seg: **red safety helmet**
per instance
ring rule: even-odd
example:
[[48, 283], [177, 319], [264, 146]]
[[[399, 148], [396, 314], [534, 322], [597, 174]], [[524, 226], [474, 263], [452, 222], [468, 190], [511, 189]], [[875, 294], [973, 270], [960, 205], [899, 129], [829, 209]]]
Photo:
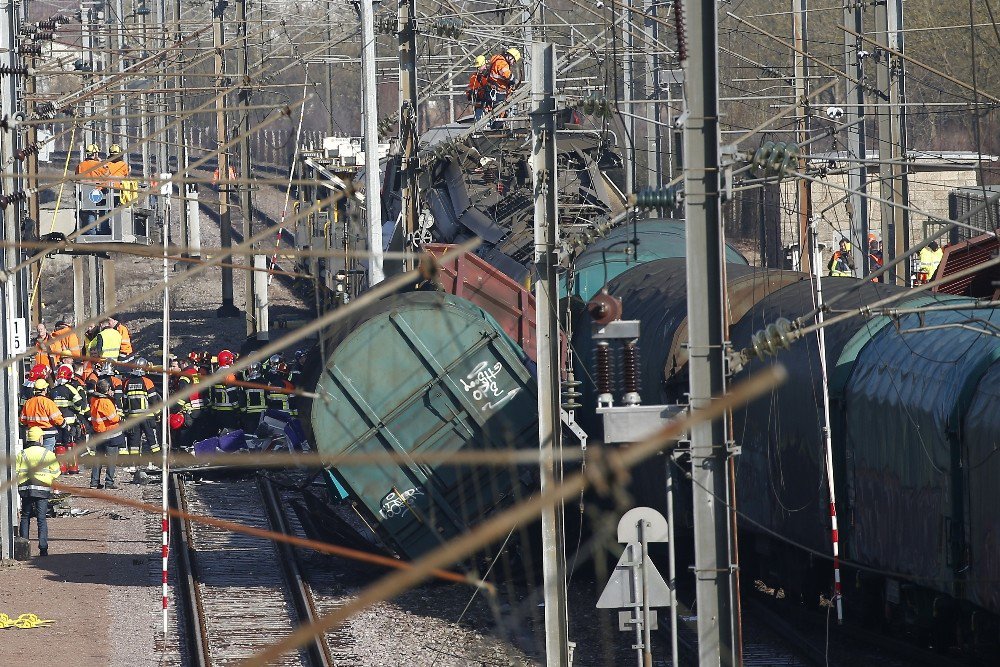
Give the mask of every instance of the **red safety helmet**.
[[59, 380], [68, 380], [72, 379], [73, 375], [73, 371], [71, 367], [67, 365], [61, 365], [57, 371], [56, 378]]
[[185, 421], [184, 415], [180, 413], [174, 413], [169, 416], [169, 425], [172, 430], [177, 430], [181, 429], [184, 425]]
[[217, 354], [218, 364], [221, 366], [229, 366], [233, 363], [235, 359], [234, 354], [230, 351], [225, 349]]
[[43, 379], [47, 376], [48, 372], [48, 366], [41, 364], [35, 364], [30, 370], [28, 376], [28, 380], [33, 381]]
[[289, 373], [290, 369], [288, 364], [284, 361], [280, 361], [276, 366], [277, 373], [284, 375]]

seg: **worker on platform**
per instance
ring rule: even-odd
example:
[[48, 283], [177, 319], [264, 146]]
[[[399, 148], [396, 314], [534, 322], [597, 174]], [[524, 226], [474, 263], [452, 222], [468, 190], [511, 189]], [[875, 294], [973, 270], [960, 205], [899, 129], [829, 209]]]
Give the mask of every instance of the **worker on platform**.
[[113, 329], [118, 332], [121, 337], [121, 342], [119, 352], [119, 361], [130, 362], [134, 351], [130, 332], [127, 326], [118, 320], [116, 315], [112, 315], [108, 317], [108, 322]]
[[847, 238], [841, 238], [839, 245], [839, 249], [832, 254], [828, 267], [828, 275], [832, 277], [854, 277], [856, 266], [853, 257], [851, 245]]
[[[78, 387], [75, 382], [72, 367], [68, 365], [63, 365], [58, 368], [54, 385], [51, 390], [51, 397], [65, 419], [59, 433], [59, 443], [69, 451], [74, 450], [82, 437], [80, 430], [81, 423], [86, 420], [88, 407], [85, 392]], [[74, 473], [80, 472], [75, 462], [75, 451], [73, 463], [67, 468], [67, 472]]]
[[[81, 184], [93, 190], [105, 190], [108, 184], [107, 179], [109, 172], [107, 164], [102, 160], [99, 147], [95, 144], [88, 144], [85, 150], [85, 159], [78, 165], [76, 173], [81, 179]], [[79, 229], [86, 235], [111, 234], [110, 221], [104, 221], [100, 226], [100, 230], [95, 224], [101, 216], [98, 210], [92, 209], [79, 211]]]
[[19, 536], [27, 540], [29, 535], [31, 518], [35, 517], [38, 527], [38, 540], [40, 556], [48, 556], [48, 536], [47, 515], [52, 483], [61, 473], [59, 464], [54, 453], [43, 446], [43, 431], [37, 427], [28, 428], [25, 447], [16, 457], [16, 468], [19, 494], [21, 501], [21, 517], [19, 529]]
[[267, 390], [262, 373], [261, 365], [255, 362], [247, 368], [244, 374], [245, 383], [256, 386], [243, 386], [243, 398], [240, 413], [241, 428], [248, 433], [255, 432], [262, 416], [267, 408]]
[[943, 257], [943, 251], [936, 241], [932, 241], [929, 245], [919, 251], [919, 262], [916, 283], [923, 284], [933, 280], [939, 266]]
[[519, 84], [519, 78], [517, 72], [518, 64], [521, 60], [521, 55], [518, 49], [511, 47], [501, 54], [494, 55], [488, 63], [487, 80], [489, 88], [488, 93], [487, 106], [491, 109], [505, 102], [508, 96]]
[[[136, 361], [136, 366], [124, 382], [124, 415], [130, 418], [138, 418], [147, 415], [126, 431], [127, 453], [132, 456], [137, 456], [143, 453], [158, 453], [160, 449], [154, 421], [150, 408], [160, 402], [160, 397], [155, 385], [146, 375], [147, 359], [141, 358]], [[143, 438], [145, 439], [145, 447], [141, 447]]]
[[106, 319], [101, 321], [99, 331], [90, 342], [88, 346], [88, 356], [93, 357], [98, 357], [109, 360], [118, 361], [121, 354], [123, 339], [122, 335], [116, 328], [111, 325], [110, 320]]
[[130, 178], [130, 168], [122, 147], [118, 144], [112, 144], [108, 149], [108, 180], [116, 196], [114, 206], [129, 206], [137, 199], [138, 183]]
[[[229, 429], [234, 430], [240, 428], [240, 412], [242, 404], [242, 388], [233, 384], [234, 376], [228, 375], [212, 386], [210, 393], [210, 406], [213, 430]], [[235, 355], [227, 348], [217, 354], [218, 372], [224, 372], [235, 362]]]
[[473, 104], [475, 121], [479, 121], [482, 117], [484, 112], [484, 107], [489, 93], [487, 60], [485, 56], [479, 54], [474, 61], [474, 71], [470, 77], [466, 92], [466, 97], [469, 102]]
[[53, 400], [47, 395], [49, 384], [45, 379], [39, 379], [34, 382], [33, 389], [33, 396], [25, 403], [20, 415], [20, 422], [27, 430], [35, 426], [43, 430], [43, 446], [50, 451], [54, 451], [60, 428], [64, 422], [63, 414]]
[[[107, 380], [102, 378], [98, 383], [95, 392], [90, 395], [90, 416], [92, 431], [98, 436], [111, 430], [118, 426], [121, 421], [121, 415], [118, 408], [113, 399], [111, 385]], [[124, 437], [120, 433], [95, 445], [95, 453], [106, 458], [105, 463], [97, 462], [92, 468], [91, 473], [90, 488], [98, 488], [115, 489], [115, 461], [124, 442]], [[106, 467], [105, 484], [101, 484], [101, 467]]]
[[[72, 326], [65, 320], [58, 320], [51, 335], [50, 349], [54, 355], [61, 356], [79, 356], [82, 350], [79, 338], [74, 331]], [[62, 354], [68, 351], [69, 355]]]

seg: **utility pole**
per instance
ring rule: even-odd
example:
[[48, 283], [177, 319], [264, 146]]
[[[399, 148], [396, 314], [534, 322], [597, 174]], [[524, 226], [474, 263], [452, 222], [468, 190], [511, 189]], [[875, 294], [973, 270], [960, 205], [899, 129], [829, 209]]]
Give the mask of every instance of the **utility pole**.
[[[397, 23], [400, 92], [399, 125], [402, 153], [401, 165], [402, 187], [402, 212], [407, 244], [411, 244], [417, 227], [418, 211], [417, 159], [418, 127], [418, 98], [416, 64], [416, 38], [415, 23], [416, 13], [415, 0], [398, 0], [397, 9]], [[404, 272], [415, 267], [412, 259], [404, 260]]]
[[[561, 449], [560, 347], [558, 310], [558, 186], [556, 152], [555, 52], [552, 43], [534, 43], [531, 52], [531, 89], [532, 167], [534, 198], [534, 261], [538, 280], [535, 285], [537, 326], [538, 398], [540, 462], [540, 491], [543, 495], [560, 481], [554, 468]], [[569, 651], [564, 532], [561, 507], [549, 504], [542, 511], [542, 550], [546, 659], [547, 667], [564, 667], [569, 665]]]
[[[717, 3], [713, 0], [683, 0], [689, 23], [684, 39], [688, 53], [686, 63], [688, 116], [684, 128], [686, 240], [689, 338], [689, 387], [691, 411], [706, 409], [725, 389], [724, 269], [721, 206], [720, 124], [719, 120]], [[733, 575], [731, 562], [728, 502], [729, 495], [727, 430], [724, 418], [692, 427], [690, 441], [694, 527], [699, 665], [734, 665]]]
[[[881, 49], [877, 56], [876, 69], [877, 105], [880, 195], [882, 201], [880, 205], [884, 260], [887, 263], [904, 253], [909, 244], [908, 213], [901, 207], [908, 203], [908, 171], [905, 164], [906, 154], [904, 91], [904, 61], [883, 49], [890, 48], [903, 54], [902, 11], [902, 0], [888, 0], [875, 4], [875, 41]], [[902, 270], [891, 268], [886, 281], [904, 286], [908, 284], [909, 269], [904, 263]]]
[[[647, 123], [647, 131], [646, 135], [648, 162], [647, 167], [647, 187], [657, 189], [663, 186], [661, 145], [662, 141], [659, 119], [660, 105], [660, 57], [654, 45], [646, 53]], [[646, 32], [651, 44], [655, 45], [659, 38], [657, 11], [659, 0], [645, 0], [646, 24]]]
[[[227, 117], [225, 96], [219, 95], [216, 100], [215, 106], [218, 149], [217, 158], [218, 188], [220, 227], [220, 242], [224, 252], [232, 246], [232, 223], [229, 196], [231, 185], [226, 183], [229, 179], [229, 160], [225, 145], [228, 140]], [[223, 19], [225, 10], [228, 5], [227, 0], [216, 0], [213, 16], [213, 39], [215, 50], [214, 62], [215, 84], [217, 91], [224, 90], [228, 84], [225, 73], [225, 52], [223, 46], [225, 39]], [[240, 311], [234, 306], [233, 285], [233, 268], [222, 266], [222, 305], [217, 311], [217, 317], [240, 317]], [[231, 264], [231, 259], [225, 263]]]
[[[791, 0], [791, 9], [794, 51], [793, 55], [796, 138], [798, 145], [803, 146], [809, 140], [809, 128], [808, 107], [805, 103], [808, 93], [808, 64], [804, 54], [807, 48], [807, 24], [808, 0]], [[809, 232], [809, 225], [812, 214], [812, 200], [811, 183], [808, 179], [800, 178], [796, 184], [800, 270], [804, 272], [811, 272], [811, 254], [808, 250]], [[805, 156], [799, 156], [796, 170], [804, 174], [808, 165]]]
[[[41, 269], [41, 261], [32, 263], [30, 271], [30, 278], [33, 288], [31, 293], [32, 301], [29, 305], [31, 313], [31, 323], [36, 324], [42, 321], [41, 306], [43, 299], [42, 283], [40, 279]], [[33, 151], [26, 157], [25, 168], [27, 175], [27, 187], [33, 191], [38, 188], [38, 159], [37, 152]], [[31, 196], [28, 200], [28, 216], [32, 221], [36, 237], [41, 237], [41, 214], [38, 196]], [[24, 76], [25, 97], [34, 100], [36, 91], [36, 81], [34, 76]], [[38, 141], [37, 125], [31, 124], [27, 125], [26, 140], [28, 146], [36, 146]], [[30, 59], [30, 65], [33, 69], [37, 69], [37, 59], [33, 54]]]
[[[859, 84], [845, 78], [845, 109], [844, 117], [848, 165], [848, 186], [852, 193], [848, 196], [855, 265], [863, 277], [871, 271], [867, 249], [867, 240], [869, 231], [868, 210], [868, 200], [865, 194], [867, 186], [867, 155], [864, 116], [864, 88]], [[860, 82], [864, 80], [862, 62], [859, 53], [863, 48], [859, 38], [844, 31], [845, 70], [847, 75]], [[859, 34], [863, 34], [863, 5], [847, 3], [843, 11], [844, 25], [851, 27]]]
[[365, 205], [370, 257], [368, 261], [368, 277], [369, 287], [384, 281], [382, 236], [381, 185], [378, 144], [378, 133], [376, 65], [376, 48], [374, 26], [373, 0], [359, 0], [362, 29], [362, 43], [363, 137], [365, 148]]
[[[179, 121], [173, 132], [173, 149], [177, 172], [184, 180], [190, 176], [188, 170], [189, 158], [187, 139], [187, 124], [184, 113], [184, 77], [182, 73], [185, 67], [184, 51], [180, 49], [177, 56], [178, 60], [174, 81], [173, 110]], [[180, 196], [178, 209], [181, 226], [181, 238], [186, 248], [185, 256], [200, 258], [200, 225], [198, 213], [197, 184], [182, 182], [178, 188]], [[174, 0], [173, 9], [175, 22], [174, 33], [174, 44], [179, 45], [184, 37], [181, 28], [182, 9], [181, 0]], [[189, 214], [193, 203], [194, 215]]]
[[636, 134], [635, 109], [632, 103], [635, 97], [634, 92], [635, 77], [633, 69], [632, 6], [632, 0], [623, 0], [621, 18], [621, 32], [624, 48], [624, 52], [622, 57], [624, 105], [628, 115], [623, 119], [627, 145], [623, 155], [625, 159], [624, 169], [625, 183], [625, 192], [630, 194], [635, 192], [636, 162]]
[[325, 101], [327, 106], [329, 126], [329, 134], [333, 134], [336, 126], [334, 120], [334, 104], [335, 100], [333, 84], [334, 76], [334, 67], [333, 63], [334, 51], [333, 18], [332, 14], [334, 3], [329, 3], [326, 7], [326, 38], [328, 46], [326, 53], [327, 57], [326, 70], [326, 76], [324, 79], [324, 89]]
[[[237, 0], [238, 14], [238, 22], [237, 29], [240, 42], [237, 52], [239, 74], [242, 78], [242, 84], [238, 93], [239, 103], [242, 108], [241, 122], [237, 124], [241, 132], [241, 138], [239, 142], [240, 162], [239, 174], [243, 181], [239, 188], [243, 222], [243, 239], [250, 239], [253, 235], [253, 220], [254, 214], [251, 183], [252, 169], [250, 146], [250, 136], [252, 127], [249, 107], [251, 95], [249, 65], [250, 56], [249, 49], [247, 0]], [[257, 294], [260, 283], [256, 273], [252, 273], [246, 277], [246, 327], [248, 336], [256, 334], [258, 340], [267, 340], [268, 322], [267, 293]], [[251, 259], [251, 264], [255, 266], [260, 263], [254, 255]]]
[[[18, 406], [19, 374], [20, 364], [14, 364], [0, 372], [0, 422], [3, 432], [0, 441], [5, 459], [0, 465], [0, 481], [7, 489], [0, 494], [0, 560], [11, 560], [14, 554], [13, 542], [18, 510], [18, 497], [13, 461], [19, 442]], [[8, 358], [28, 344], [26, 340], [16, 340], [19, 335], [27, 336], [24, 320], [20, 321], [21, 331], [17, 331], [17, 318], [20, 293], [17, 276], [5, 274], [0, 281], [0, 305], [6, 314], [0, 327], [1, 352]], [[0, 66], [17, 67], [17, 29], [16, 6], [13, 0], [6, 0], [0, 7]], [[13, 115], [16, 109], [16, 85], [14, 76], [0, 77], [0, 114]], [[2, 237], [4, 241], [16, 243], [20, 240], [19, 226], [16, 212], [19, 206], [9, 205], [3, 212]], [[17, 131], [0, 132], [0, 159], [5, 164], [13, 163]], [[0, 260], [5, 268], [17, 264], [20, 250], [4, 246], [0, 250]], [[4, 194], [10, 194], [18, 188], [13, 176], [5, 175], [0, 182]]]

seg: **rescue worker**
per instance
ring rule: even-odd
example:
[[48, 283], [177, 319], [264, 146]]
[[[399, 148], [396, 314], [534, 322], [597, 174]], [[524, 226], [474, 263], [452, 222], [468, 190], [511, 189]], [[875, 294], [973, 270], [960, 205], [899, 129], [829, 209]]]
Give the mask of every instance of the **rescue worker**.
[[853, 277], [856, 268], [851, 250], [851, 243], [845, 238], [841, 238], [839, 245], [839, 249], [832, 254], [828, 267], [828, 275], [832, 277]]
[[[86, 187], [101, 189], [106, 189], [109, 172], [107, 165], [101, 159], [99, 147], [95, 144], [89, 144], [85, 150], [85, 158], [77, 167], [76, 174], [87, 178], [81, 183]], [[84, 235], [111, 234], [110, 221], [104, 221], [100, 226], [100, 230], [95, 224], [101, 215], [97, 209], [80, 209], [79, 214], [79, 229], [84, 230]]]
[[[212, 430], [228, 429], [234, 430], [239, 428], [242, 393], [241, 388], [227, 381], [233, 379], [230, 375], [211, 387], [210, 396], [210, 407], [212, 418]], [[235, 361], [234, 353], [226, 349], [220, 352], [217, 356], [219, 371], [223, 371]]]
[[79, 338], [68, 323], [64, 320], [58, 320], [51, 335], [51, 339], [50, 348], [53, 353], [61, 357], [66, 356], [79, 356], [82, 350]]
[[928, 246], [920, 250], [917, 280], [918, 284], [926, 283], [933, 279], [936, 272], [943, 258], [943, 251], [936, 241], [932, 241]]
[[65, 421], [62, 413], [53, 400], [46, 395], [49, 385], [45, 379], [38, 379], [33, 386], [33, 396], [25, 403], [20, 416], [20, 423], [27, 428], [37, 427], [43, 430], [43, 446], [50, 451], [54, 451], [60, 428]]
[[260, 386], [243, 387], [243, 399], [240, 412], [241, 422], [241, 428], [248, 433], [255, 433], [261, 417], [267, 408], [267, 390], [264, 386], [260, 364], [254, 363], [249, 366], [245, 373], [245, 379], [247, 383], [251, 383]]
[[[59, 409], [63, 416], [64, 422], [60, 429], [59, 444], [63, 445], [68, 450], [74, 450], [81, 437], [80, 428], [80, 423], [87, 419], [87, 403], [84, 392], [73, 382], [73, 372], [71, 367], [67, 365], [61, 365], [57, 371], [55, 385], [52, 389], [51, 393], [53, 401]], [[79, 472], [74, 453], [73, 463], [68, 467], [67, 472], [74, 473]]]
[[489, 89], [488, 93], [487, 106], [491, 109], [505, 102], [510, 92], [516, 88], [519, 82], [516, 70], [517, 66], [521, 59], [521, 55], [518, 49], [511, 47], [501, 54], [494, 55], [488, 63], [487, 78]]
[[[194, 437], [200, 434], [203, 424], [202, 415], [205, 404], [202, 392], [198, 391], [186, 399], [178, 400], [177, 405], [185, 416], [190, 435]], [[181, 362], [181, 375], [177, 377], [177, 390], [185, 389], [192, 384], [201, 384], [201, 373], [196, 363], [200, 357], [197, 352], [192, 352], [187, 360]]]
[[38, 529], [38, 541], [40, 556], [48, 556], [48, 536], [47, 515], [52, 483], [61, 473], [55, 454], [42, 445], [43, 432], [39, 427], [28, 428], [25, 447], [17, 456], [16, 467], [19, 494], [21, 501], [21, 516], [19, 530], [20, 537], [27, 539], [29, 535], [31, 517], [36, 518]]
[[[90, 397], [90, 419], [93, 432], [97, 435], [104, 433], [116, 427], [121, 421], [121, 415], [111, 395], [111, 386], [107, 379], [102, 378], [97, 384], [96, 390]], [[107, 457], [106, 463], [96, 463], [92, 468], [91, 473], [90, 488], [98, 488], [115, 489], [115, 461], [123, 441], [123, 436], [119, 433], [113, 437], [97, 444], [94, 448], [97, 455]], [[101, 484], [101, 467], [106, 468], [105, 483]]]
[[[875, 235], [870, 233], [868, 237], [868, 253], [870, 270], [873, 272], [883, 267], [883, 253], [881, 241]], [[883, 282], [882, 276], [871, 279], [874, 282]]]
[[297, 412], [291, 392], [296, 388], [288, 379], [289, 369], [286, 362], [281, 361], [276, 364], [267, 380], [269, 388], [267, 395], [267, 409], [279, 410], [294, 416]]
[[43, 379], [47, 379], [50, 370], [48, 366], [36, 364], [31, 368], [22, 384], [19, 400], [19, 408], [23, 409], [25, 404], [34, 394], [34, 385], [37, 380]]
[[91, 341], [88, 346], [88, 356], [93, 357], [98, 357], [115, 361], [119, 359], [122, 347], [122, 336], [120, 332], [110, 324], [110, 320], [106, 319], [101, 321], [100, 326], [100, 330]]
[[119, 360], [125, 362], [130, 362], [133, 354], [133, 347], [130, 332], [126, 325], [120, 322], [115, 315], [107, 317], [110, 325], [121, 337], [121, 342], [119, 352]]
[[[159, 402], [159, 395], [152, 380], [146, 376], [145, 367], [149, 365], [147, 359], [141, 358], [136, 361], [137, 368], [133, 369], [124, 383], [124, 413], [126, 417], [133, 418], [144, 414], [149, 415], [137, 423], [126, 431], [127, 453], [136, 457], [142, 453], [156, 453], [160, 451], [160, 445], [156, 434], [155, 421], [149, 408]], [[145, 438], [145, 452], [140, 442]]]
[[487, 61], [485, 56], [480, 55], [475, 58], [474, 64], [475, 70], [470, 77], [466, 92], [466, 97], [469, 102], [473, 104], [475, 121], [479, 121], [482, 117], [484, 112], [484, 108], [489, 90]]
[[[120, 408], [124, 406], [123, 398], [124, 394], [123, 387], [123, 382], [116, 372], [114, 367], [110, 362], [106, 362], [99, 365], [96, 370], [96, 378], [98, 382], [101, 379], [106, 379], [109, 383], [111, 390], [110, 394], [116, 405]], [[96, 381], [94, 386], [96, 387]]]
[[36, 327], [34, 365], [42, 365], [51, 368], [55, 365], [54, 361], [58, 358], [58, 354], [54, 354], [51, 347], [52, 339], [44, 324], [39, 323]]

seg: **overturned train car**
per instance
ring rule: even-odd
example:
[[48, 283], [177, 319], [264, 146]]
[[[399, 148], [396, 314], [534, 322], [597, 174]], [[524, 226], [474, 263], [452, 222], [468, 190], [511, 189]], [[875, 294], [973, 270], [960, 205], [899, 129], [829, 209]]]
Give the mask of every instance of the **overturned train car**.
[[[835, 473], [839, 505], [841, 551], [846, 563], [845, 604], [848, 611], [873, 623], [902, 627], [933, 645], [997, 644], [1000, 607], [1000, 513], [1000, 485], [995, 483], [1000, 469], [1000, 418], [995, 408], [1000, 376], [1000, 312], [972, 308], [974, 301], [945, 295], [914, 295], [895, 304], [900, 310], [930, 306], [938, 310], [887, 317], [854, 318], [827, 328], [827, 362], [830, 373]], [[734, 414], [733, 432], [743, 451], [736, 464], [744, 573], [812, 600], [831, 595], [830, 526], [821, 434], [820, 377], [816, 339], [809, 336], [778, 356], [790, 374], [784, 386]], [[686, 291], [683, 261], [666, 259], [630, 269], [608, 284], [609, 293], [624, 299], [624, 318], [640, 319], [644, 403], [680, 401], [686, 389]], [[731, 338], [735, 348], [748, 347], [752, 334], [780, 317], [795, 318], [812, 310], [813, 298], [808, 276], [788, 271], [755, 271], [729, 263]], [[842, 308], [860, 307], [901, 289], [836, 277], [824, 281], [824, 292]], [[652, 465], [637, 473], [632, 490], [637, 503], [663, 507], [664, 468]], [[591, 345], [586, 315], [573, 342], [585, 365]], [[755, 361], [740, 373], [747, 374], [766, 361]]]

